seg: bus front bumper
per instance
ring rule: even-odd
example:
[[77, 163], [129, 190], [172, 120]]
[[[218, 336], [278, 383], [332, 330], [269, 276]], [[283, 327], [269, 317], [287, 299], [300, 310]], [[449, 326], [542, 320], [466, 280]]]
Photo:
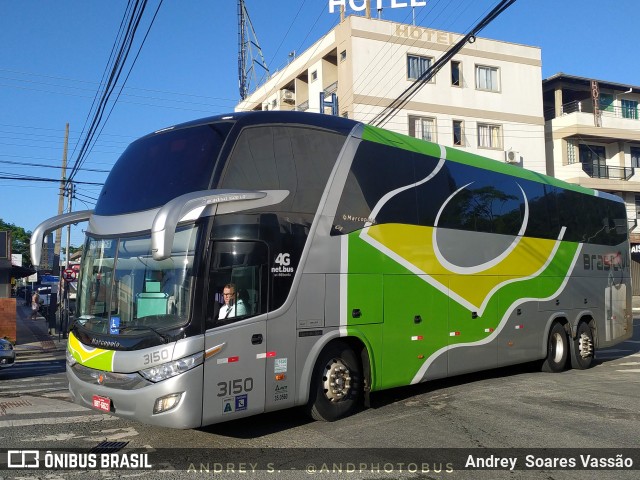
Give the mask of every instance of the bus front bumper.
[[[186, 429], [199, 427], [202, 421], [203, 369], [202, 365], [158, 383], [152, 383], [142, 379], [134, 384], [123, 384], [117, 387], [99, 384], [98, 378], [102, 372], [96, 371], [89, 382], [86, 367], [79, 376], [77, 369], [67, 364], [67, 373], [70, 393], [74, 402], [85, 407], [124, 418], [148, 424], [173, 428]], [[157, 400], [167, 397], [179, 398], [176, 405], [171, 409], [158, 413], [153, 413]], [[110, 376], [107, 372], [106, 377]]]

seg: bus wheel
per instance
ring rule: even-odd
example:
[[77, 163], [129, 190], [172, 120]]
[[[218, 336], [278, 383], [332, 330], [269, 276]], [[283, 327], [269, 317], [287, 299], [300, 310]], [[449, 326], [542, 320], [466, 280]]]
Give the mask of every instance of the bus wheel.
[[324, 421], [333, 421], [353, 413], [361, 402], [363, 389], [362, 372], [359, 360], [353, 351], [345, 344], [341, 342], [336, 342], [330, 344], [323, 350], [318, 359], [313, 371], [308, 410], [313, 419]]
[[564, 370], [567, 362], [569, 348], [568, 337], [564, 327], [559, 323], [554, 323], [549, 334], [547, 349], [547, 356], [542, 365], [542, 371], [556, 373]]
[[592, 364], [594, 356], [594, 343], [592, 330], [586, 322], [581, 322], [578, 326], [576, 339], [574, 340], [573, 353], [571, 360], [572, 367], [576, 369], [588, 369]]

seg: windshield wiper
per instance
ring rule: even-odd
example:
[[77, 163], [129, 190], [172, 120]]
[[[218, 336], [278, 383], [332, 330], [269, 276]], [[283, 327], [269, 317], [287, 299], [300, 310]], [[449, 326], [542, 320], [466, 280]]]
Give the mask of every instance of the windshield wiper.
[[150, 326], [142, 325], [131, 325], [118, 328], [118, 332], [121, 332], [129, 330], [141, 330], [139, 331], [147, 330], [151, 331], [163, 340], [164, 343], [169, 343], [169, 338]]
[[104, 317], [90, 316], [82, 316], [78, 317], [75, 317], [74, 323], [78, 323], [82, 325], [86, 324], [87, 323], [97, 324], [101, 324], [105, 323], [109, 321], [109, 319]]

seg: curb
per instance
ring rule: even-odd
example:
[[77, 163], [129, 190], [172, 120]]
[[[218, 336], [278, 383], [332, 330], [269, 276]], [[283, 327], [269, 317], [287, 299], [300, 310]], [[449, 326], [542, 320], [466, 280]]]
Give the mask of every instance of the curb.
[[16, 354], [22, 357], [35, 355], [48, 354], [55, 354], [56, 352], [60, 352], [64, 353], [66, 350], [66, 342], [63, 344], [55, 344], [52, 346], [46, 346], [30, 344], [14, 345], [14, 350]]
[[62, 355], [66, 352], [64, 350], [56, 349], [45, 349], [41, 350], [25, 350], [21, 351], [16, 349], [16, 359], [22, 359], [41, 356], [48, 355], [55, 355], [59, 354]]
[[22, 349], [13, 347], [15, 348], [13, 349], [16, 353], [16, 355], [37, 355], [41, 353], [65, 352], [67, 350], [64, 348], [28, 348]]
[[62, 358], [63, 351], [57, 350], [44, 350], [37, 352], [16, 352], [16, 358], [23, 359], [35, 357], [46, 356], [53, 356], [60, 355]]

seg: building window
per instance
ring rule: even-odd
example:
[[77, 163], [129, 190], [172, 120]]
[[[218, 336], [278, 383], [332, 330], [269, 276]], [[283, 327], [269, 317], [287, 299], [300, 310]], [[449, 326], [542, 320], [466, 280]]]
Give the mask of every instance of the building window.
[[476, 68], [476, 88], [480, 90], [484, 90], [498, 92], [500, 89], [499, 82], [498, 67], [481, 66], [477, 65]]
[[608, 178], [608, 171], [606, 163], [606, 151], [604, 146], [595, 145], [579, 144], [579, 156], [583, 171], [593, 178]]
[[640, 168], [640, 147], [630, 147], [631, 159], [631, 166], [635, 168]]
[[343, 50], [340, 54], [340, 60], [341, 62], [347, 59], [347, 54], [346, 50]]
[[426, 72], [432, 65], [433, 59], [429, 57], [418, 56], [412, 55], [407, 55], [407, 75], [408, 79], [412, 80], [416, 80]]
[[574, 140], [569, 139], [566, 141], [567, 147], [567, 164], [572, 164], [577, 163], [576, 155], [575, 142]]
[[630, 119], [638, 119], [638, 102], [633, 100], [622, 99], [621, 102], [622, 117]]
[[317, 70], [315, 70], [311, 72], [311, 80], [312, 82], [316, 80], [317, 80], [318, 74], [317, 75]]
[[464, 134], [463, 121], [457, 120], [453, 120], [453, 144], [457, 146], [464, 146]]
[[436, 123], [435, 118], [409, 116], [409, 135], [426, 141], [435, 142], [437, 141], [436, 130]]
[[501, 126], [499, 125], [482, 124], [478, 123], [478, 147], [487, 148], [498, 149], [502, 149], [501, 132]]
[[452, 86], [461, 86], [461, 65], [459, 61], [452, 61], [451, 64], [451, 82]]
[[611, 112], [614, 111], [613, 100], [614, 102], [613, 94], [610, 94], [600, 93], [599, 98], [599, 104], [600, 110]]
[[640, 195], [635, 195], [636, 214], [636, 218], [639, 218], [640, 220]]

